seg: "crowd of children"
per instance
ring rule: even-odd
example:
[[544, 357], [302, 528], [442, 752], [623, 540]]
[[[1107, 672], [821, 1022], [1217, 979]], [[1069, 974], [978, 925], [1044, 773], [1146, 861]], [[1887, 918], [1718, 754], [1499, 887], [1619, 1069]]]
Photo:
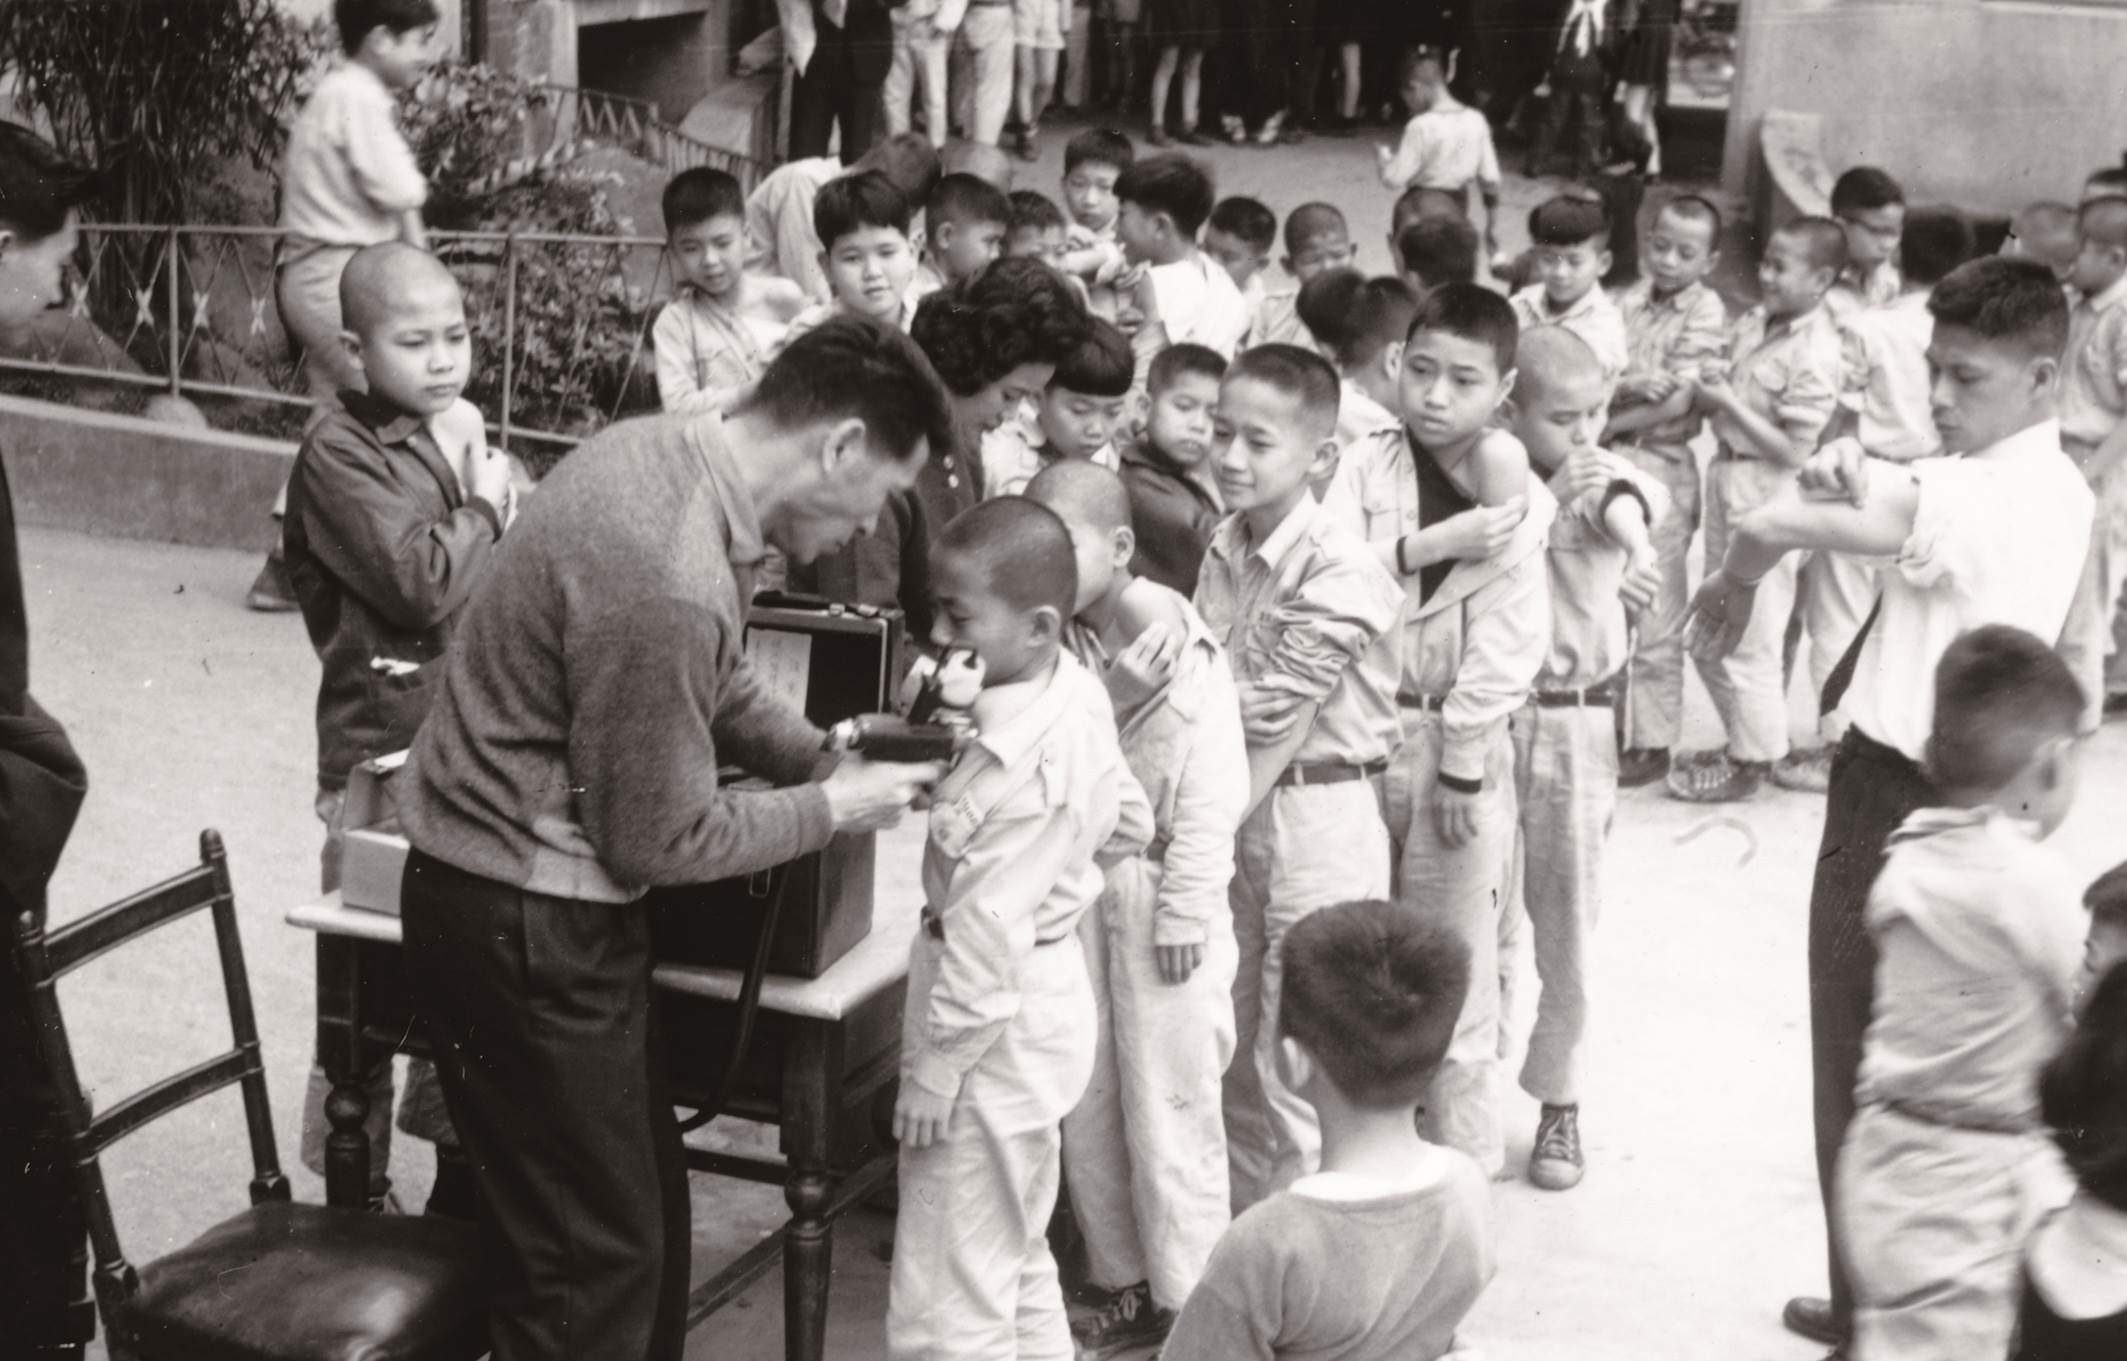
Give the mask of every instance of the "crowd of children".
[[[1441, 1357], [1494, 1269], [1484, 1180], [1506, 1174], [1498, 1069], [1511, 1049], [1513, 963], [1526, 936], [1540, 989], [1518, 1081], [1541, 1105], [1526, 1174], [1555, 1192], [1576, 1186], [1603, 851], [1621, 787], [1654, 782], [1693, 802], [1749, 799], [1764, 782], [1822, 790], [1832, 756], [1788, 749], [1786, 634], [1800, 624], [1829, 739], [1905, 750], [1920, 796], [1893, 831], [1864, 916], [1875, 949], [1829, 1209], [1853, 1301], [1808, 1324], [1855, 1358], [2005, 1354], [2021, 1309], [2026, 1357], [2098, 1355], [2122, 1313], [2121, 892], [2116, 873], [2079, 898], [2043, 843], [2073, 803], [2075, 741], [2100, 719], [2127, 544], [2127, 188], [2101, 177], [2078, 209], [2034, 204], [1998, 260], [1974, 262], [1971, 226], [1948, 210], [1912, 209], [1882, 170], [1848, 171], [1823, 217], [1788, 221], [1763, 246], [1759, 303], [1733, 322], [1709, 281], [1725, 239], [1718, 209], [1685, 193], [1653, 213], [1642, 280], [1612, 296], [1609, 213], [1572, 191], [1534, 209], [1526, 286], [1510, 295], [1480, 282], [1493, 232], [1468, 222], [1470, 191], [1497, 207], [1490, 137], [1422, 57], [1404, 71], [1413, 124], [1382, 174], [1405, 189], [1390, 220], [1395, 275], [1363, 277], [1341, 212], [1310, 202], [1279, 221], [1262, 202], [1218, 198], [1203, 166], [1096, 128], [1071, 139], [1058, 202], [941, 165], [922, 137], [892, 136], [855, 164], [793, 162], [752, 193], [713, 169], [677, 175], [662, 199], [676, 294], [652, 330], [664, 407], [700, 420], [748, 412], [798, 337], [908, 332], [953, 419], [846, 560], [806, 565], [825, 594], [905, 606], [917, 640], [979, 659], [978, 738], [932, 793], [895, 1119], [902, 1169], [887, 1347], [894, 1358], [1102, 1356], [1164, 1342], [1167, 1356]], [[459, 611], [509, 537], [517, 492], [460, 396], [472, 357], [458, 291], [395, 208], [420, 197], [396, 182], [366, 201], [378, 240], [334, 247], [346, 383], [306, 435], [288, 495], [287, 568], [325, 669], [317, 707], [328, 889], [346, 768], [411, 740]], [[2076, 579], [1996, 549], [1961, 630], [1911, 640], [1933, 700], [1848, 732], [1842, 669], [1910, 621], [1902, 593], [1975, 572], [1940, 459], [1882, 490], [1862, 468], [2029, 447], [2065, 521], [2050, 551]], [[1072, 1324], [1045, 1233], [1066, 1169], [1094, 1307]], [[1726, 731], [1723, 751], [1677, 752], [1687, 640]], [[354, 61], [387, 71], [420, 32], [418, 3], [351, 35]], [[951, 31], [951, 0], [895, 21], [912, 43]], [[1601, 7], [1575, 6], [1560, 53], [1589, 58]], [[2082, 1189], [2048, 1193], [2048, 1120]], [[1709, 575], [1692, 606], [1684, 558], [1703, 517]], [[1039, 26], [1023, 73], [1039, 86], [1053, 67]], [[2086, 1030], [2074, 1026], [2077, 991], [2100, 978]], [[1851, 501], [1852, 524], [1794, 508]]]

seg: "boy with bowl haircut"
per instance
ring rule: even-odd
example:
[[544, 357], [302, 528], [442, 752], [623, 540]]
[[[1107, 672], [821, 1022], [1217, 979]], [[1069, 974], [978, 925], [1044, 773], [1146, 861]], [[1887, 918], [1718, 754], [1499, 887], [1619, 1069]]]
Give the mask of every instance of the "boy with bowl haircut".
[[912, 292], [915, 297], [963, 282], [978, 274], [1001, 253], [1012, 215], [1011, 203], [1005, 192], [985, 179], [967, 172], [943, 175], [925, 206], [925, 243]]
[[1230, 359], [1249, 328], [1246, 304], [1228, 272], [1210, 261], [1197, 246], [1197, 235], [1213, 207], [1214, 191], [1210, 175], [1196, 162], [1175, 153], [1138, 160], [1117, 178], [1114, 192], [1120, 204], [1115, 232], [1127, 264], [1147, 269], [1156, 301], [1156, 315], [1170, 343], [1201, 343]]
[[1079, 608], [1065, 640], [1073, 655], [1105, 681], [1116, 709], [1123, 752], [1152, 805], [1155, 834], [1145, 853], [1110, 867], [1107, 891], [1080, 922], [1100, 1023], [1095, 1072], [1084, 1098], [1063, 1124], [1066, 1179], [1087, 1250], [1090, 1283], [1110, 1298], [1075, 1334], [1083, 1356], [1098, 1358], [1132, 1346], [1156, 1345], [1193, 1289], [1230, 1216], [1220, 1090], [1234, 1051], [1233, 985], [1237, 951], [1227, 893], [1234, 866], [1234, 840], [1247, 790], [1247, 754], [1231, 672], [1208, 628], [1184, 596], [1129, 572], [1135, 548], [1128, 496], [1115, 474], [1087, 461], [1045, 467], [1026, 494], [1064, 519], [1077, 555]]
[[1522, 327], [1561, 324], [1587, 342], [1603, 364], [1606, 376], [1613, 384], [1626, 370], [1631, 357], [1622, 316], [1600, 284], [1612, 265], [1608, 211], [1600, 200], [1575, 194], [1559, 194], [1536, 207], [1528, 216], [1535, 280], [1512, 297], [1516, 317]]
[[983, 502], [945, 526], [933, 546], [934, 645], [972, 649], [984, 673], [973, 715], [979, 736], [940, 782], [932, 799], [922, 870], [926, 906], [912, 945], [894, 1134], [900, 1143], [899, 1199], [886, 1330], [889, 1357], [907, 1361], [943, 1356], [1071, 1356], [1073, 1350], [1056, 1268], [1043, 1234], [1058, 1191], [1061, 1122], [1085, 1093], [1096, 1049], [1094, 1004], [1077, 926], [1104, 889], [1104, 868], [1139, 853], [1151, 838], [1150, 810], [1119, 749], [1114, 712], [1102, 683], [1059, 646], [1076, 600], [1075, 556], [1068, 531], [1054, 513], [1020, 496]]
[[853, 315], [907, 331], [915, 310], [917, 258], [910, 237], [911, 212], [908, 201], [885, 174], [873, 171], [847, 175], [830, 182], [820, 190], [814, 204], [814, 228], [823, 245], [818, 261], [832, 291], [832, 302], [813, 304], [793, 319], [783, 340], [785, 345], [837, 315]]
[[1058, 364], [1037, 408], [1035, 427], [1030, 431], [1024, 419], [1009, 419], [983, 437], [981, 460], [984, 498], [1022, 493], [1038, 471], [1060, 461], [1088, 460], [1112, 471], [1119, 465], [1114, 441], [1135, 376], [1135, 357], [1128, 340], [1110, 324], [1091, 317], [1087, 337]]
[[1726, 305], [1707, 281], [1719, 259], [1721, 220], [1717, 207], [1697, 195], [1677, 195], [1657, 210], [1641, 257], [1646, 276], [1618, 296], [1628, 344], [1629, 362], [1615, 394], [1606, 438], [1626, 457], [1664, 486], [1671, 508], [1654, 529], [1661, 581], [1656, 600], [1645, 616], [1631, 669], [1618, 783], [1629, 789], [1665, 778], [1682, 725], [1685, 670], [1679, 627], [1689, 599], [1688, 552], [1700, 520], [1702, 494], [1698, 460], [1690, 447], [1706, 423], [1694, 402], [1694, 379], [1708, 366], [1725, 362], [1729, 324]]
[[[318, 762], [317, 814], [325, 826], [320, 883], [327, 893], [339, 888], [346, 782], [354, 765], [408, 748], [429, 709], [460, 609], [485, 577], [514, 507], [510, 459], [487, 445], [480, 413], [460, 396], [470, 375], [471, 347], [459, 286], [446, 269], [429, 254], [397, 241], [365, 247], [350, 259], [340, 279], [345, 348], [367, 390], [345, 390], [307, 431], [290, 478], [285, 550], [289, 573], [322, 671], [316, 706]], [[436, 1093], [434, 1067], [419, 1060], [411, 1066], [401, 1125], [445, 1149], [434, 1203], [464, 1214], [470, 1209], [466, 1169]], [[370, 1081], [371, 1198], [387, 1194], [392, 1073], [388, 1062]], [[314, 1067], [305, 1107], [301, 1145], [306, 1166], [324, 1172], [327, 1083]]]
[[2077, 735], [2084, 699], [2071, 673], [2046, 642], [2018, 628], [1992, 624], [1952, 642], [1937, 668], [1928, 769], [1942, 802], [1911, 814], [1894, 833], [1867, 900], [1866, 923], [1876, 956], [1874, 996], [1855, 1093], [1858, 1108], [1839, 1152], [1835, 1204], [1855, 1288], [1852, 1353], [1870, 1359], [2011, 1355], [2025, 1239], [2070, 1192], [2040, 1112], [2039, 1072], [2074, 1029], [2074, 1001], [2088, 923], [2075, 879], [2062, 855], [2044, 845], [2074, 807]]
[[1241, 955], [1235, 990], [1238, 1059], [1226, 1076], [1225, 1096], [1234, 1207], [1242, 1209], [1314, 1168], [1321, 1149], [1312, 1111], [1279, 1080], [1277, 1057], [1280, 945], [1291, 924], [1357, 890], [1377, 897], [1388, 889], [1389, 847], [1375, 786], [1397, 744], [1394, 692], [1395, 627], [1402, 603], [1395, 583], [1363, 544], [1322, 512], [1309, 483], [1327, 473], [1336, 454], [1337, 377], [1327, 361], [1295, 346], [1271, 345], [1248, 350], [1230, 366], [1220, 388], [1211, 454], [1227, 516], [1214, 533], [1204, 558], [1195, 602], [1232, 661], [1249, 748], [1249, 795], [1230, 896]]
[[724, 171], [701, 167], [681, 172], [664, 187], [661, 202], [675, 284], [675, 296], [660, 312], [652, 330], [660, 403], [665, 412], [721, 409], [727, 398], [756, 382], [795, 317], [806, 305], [803, 292], [792, 280], [747, 274], [742, 266], [745, 249], [744, 198], [737, 180]]
[[[1693, 381], [1696, 406], [1709, 417], [1719, 447], [1706, 482], [1706, 551], [1710, 561], [1725, 555], [1736, 523], [1793, 483], [1795, 473], [1817, 449], [1832, 420], [1849, 366], [1843, 333], [1822, 304], [1845, 260], [1845, 232], [1825, 218], [1799, 218], [1775, 232], [1757, 271], [1764, 300], [1731, 328], [1727, 369], [1707, 364]], [[1726, 750], [1689, 754], [1672, 763], [1666, 786], [1673, 796], [1691, 802], [1747, 801], [1785, 762], [1806, 775], [1819, 761], [1815, 754], [1791, 760], [1781, 643], [1798, 594], [1801, 566], [1794, 558], [1783, 558], [1757, 586], [1762, 607], [1742, 643], [1731, 655], [1697, 663], [1727, 733]], [[1812, 675], [1819, 692], [1861, 620], [1842, 630], [1839, 653], [1824, 645], [1831, 621], [1809, 618]]]
[[1344, 1361], [1400, 1361], [1456, 1355], [1456, 1331], [1496, 1270], [1489, 1192], [1483, 1173], [1459, 1152], [1425, 1142], [1413, 1117], [1450, 1042], [1471, 971], [1467, 951], [1449, 932], [1402, 904], [1374, 901], [1331, 906], [1296, 924], [1286, 939], [1284, 969], [1288, 982], [1278, 1053], [1280, 1070], [1317, 1113], [1324, 1133], [1323, 1168], [1235, 1219], [1160, 1354], [1168, 1361], [1334, 1356]]
[[1387, 780], [1387, 812], [1397, 871], [1396, 897], [1450, 928], [1471, 953], [1470, 990], [1455, 1037], [1425, 1103], [1428, 1137], [1463, 1150], [1490, 1175], [1503, 1168], [1505, 1153], [1496, 1102], [1500, 982], [1497, 962], [1502, 890], [1515, 830], [1509, 716], [1526, 701], [1550, 640], [1550, 617], [1543, 548], [1557, 502], [1533, 473], [1525, 478], [1524, 498], [1494, 508], [1477, 503], [1452, 476], [1486, 439], [1520, 442], [1492, 426], [1513, 387], [1518, 327], [1508, 301], [1476, 285], [1447, 285], [1420, 304], [1405, 344], [1399, 397], [1404, 423], [1344, 451], [1324, 510], [1367, 540], [1377, 560], [1399, 580], [1406, 598], [1396, 699], [1404, 744]]
[[1133, 575], [1156, 582], [1187, 597], [1194, 597], [1204, 554], [1224, 509], [1208, 459], [1218, 396], [1227, 361], [1205, 346], [1186, 343], [1163, 348], [1148, 367], [1143, 436], [1122, 448], [1119, 471], [1130, 499], [1136, 548], [1129, 568]]
[[756, 273], [786, 277], [799, 284], [811, 301], [825, 304], [833, 294], [822, 261], [823, 245], [815, 226], [816, 199], [822, 187], [845, 176], [877, 171], [885, 175], [912, 206], [920, 207], [928, 200], [941, 175], [939, 152], [919, 133], [892, 134], [846, 168], [835, 155], [789, 161], [767, 174], [746, 199], [746, 224], [749, 253], [745, 266]]
[[1264, 292], [1245, 344], [1284, 343], [1310, 348], [1314, 338], [1298, 314], [1298, 293], [1307, 283], [1326, 272], [1349, 267], [1356, 254], [1343, 213], [1328, 203], [1313, 202], [1302, 204], [1287, 216], [1284, 228], [1286, 252], [1278, 263], [1276, 274], [1264, 280]]
[[2127, 430], [2127, 198], [2104, 197], [2088, 201], [2079, 211], [2080, 247], [2072, 279], [2080, 297], [2072, 308], [2060, 390], [2063, 450], [2076, 461], [2097, 496], [2098, 508], [2084, 579], [2060, 644], [2086, 695], [2085, 730], [2093, 730], [2101, 723], [2107, 696], [2107, 657], [2114, 649], [2114, 611], [2127, 580]]
[[1521, 848], [1520, 895], [1533, 940], [1540, 999], [1520, 1076], [1521, 1087], [1542, 1104], [1528, 1169], [1533, 1185], [1560, 1192], [1578, 1184], [1586, 1167], [1577, 1118], [1585, 1083], [1590, 941], [1600, 909], [1604, 847], [1617, 803], [1615, 706], [1621, 701], [1629, 646], [1628, 619], [1653, 603], [1659, 574], [1651, 526], [1659, 523], [1668, 499], [1657, 482], [1597, 445], [1610, 409], [1600, 363], [1580, 338], [1555, 325], [1522, 333], [1517, 350], [1514, 431], [1560, 505], [1544, 554], [1551, 604], [1551, 641], [1529, 698], [1510, 718]]

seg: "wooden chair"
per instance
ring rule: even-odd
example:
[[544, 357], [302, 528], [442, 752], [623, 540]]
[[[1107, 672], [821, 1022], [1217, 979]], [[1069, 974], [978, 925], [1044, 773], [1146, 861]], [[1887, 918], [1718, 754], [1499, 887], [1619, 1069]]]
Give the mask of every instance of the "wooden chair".
[[[223, 844], [217, 832], [201, 833], [201, 866], [49, 933], [37, 915], [25, 913], [18, 924], [20, 962], [43, 1051], [61, 1101], [95, 1262], [95, 1292], [112, 1357], [176, 1361], [335, 1361], [382, 1357], [412, 1361], [469, 1361], [487, 1351], [477, 1232], [467, 1224], [294, 1203], [278, 1163], [256, 1029]], [[80, 1084], [57, 996], [57, 980], [92, 959], [204, 907], [212, 912], [234, 1047], [93, 1114]], [[98, 1158], [112, 1143], [195, 1099], [233, 1084], [240, 1085], [255, 1172], [250, 1188], [252, 1206], [169, 1255], [136, 1269], [121, 1252]]]

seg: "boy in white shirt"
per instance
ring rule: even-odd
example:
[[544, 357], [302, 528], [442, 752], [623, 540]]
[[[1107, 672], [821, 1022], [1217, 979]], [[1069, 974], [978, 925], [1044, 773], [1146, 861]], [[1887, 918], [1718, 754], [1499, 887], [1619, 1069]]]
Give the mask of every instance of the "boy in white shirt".
[[1502, 177], [1489, 122], [1483, 113], [1462, 104], [1450, 93], [1440, 57], [1421, 49], [1404, 58], [1401, 93], [1412, 114], [1397, 148], [1376, 147], [1382, 184], [1399, 191], [1417, 188], [1436, 190], [1456, 197], [1467, 215], [1473, 186], [1486, 208], [1485, 244], [1488, 256], [1499, 254], [1497, 233]]
[[1512, 298], [1518, 322], [1525, 328], [1549, 324], [1561, 325], [1589, 344], [1604, 367], [1606, 381], [1615, 384], [1630, 364], [1630, 349], [1622, 314], [1599, 284], [1612, 265], [1609, 216], [1602, 202], [1572, 194], [1560, 194], [1531, 210], [1529, 224], [1537, 280]]
[[1242, 296], [1228, 272], [1207, 258], [1197, 245], [1197, 235], [1213, 208], [1214, 190], [1210, 176], [1198, 163], [1176, 153], [1139, 160], [1119, 176], [1114, 187], [1118, 202], [1117, 237], [1127, 264], [1148, 268], [1157, 300], [1157, 315], [1170, 343], [1200, 343], [1231, 360], [1248, 328], [1248, 313]]
[[1886, 860], [1868, 896], [1866, 923], [1877, 954], [1875, 995], [1855, 1095], [1858, 1108], [1840, 1152], [1835, 1206], [1855, 1290], [1853, 1354], [1862, 1361], [2008, 1355], [2016, 1317], [2021, 1245], [2042, 1214], [2065, 1201], [2068, 1188], [2039, 1116], [2038, 1071], [2070, 1033], [2086, 925], [2079, 884], [2062, 859], [2043, 844], [2073, 808], [2081, 691], [2064, 663], [2038, 638], [2013, 626], [1988, 625], [1964, 634], [1946, 650], [1938, 667], [1928, 769], [1944, 803], [1912, 814], [1891, 837]]
[[1409, 906], [1365, 900], [1321, 909], [1290, 927], [1283, 943], [1284, 996], [1278, 1019], [1277, 1065], [1286, 1082], [1316, 1113], [1323, 1135], [1322, 1167], [1245, 1211], [1228, 1230], [1161, 1352], [1164, 1361], [1272, 1361], [1281, 1357], [1334, 1357], [1341, 1361], [1434, 1361], [1454, 1351], [1456, 1332], [1495, 1270], [1488, 1184], [1466, 1155], [1421, 1139], [1414, 1114], [1448, 1048], [1469, 980], [1468, 950], [1448, 931]]
[[790, 323], [806, 304], [802, 289], [788, 279], [745, 274], [742, 263], [745, 251], [744, 197], [737, 180], [727, 172], [700, 166], [680, 173], [665, 186], [661, 202], [675, 287], [674, 297], [659, 313], [652, 330], [660, 404], [666, 412], [720, 410], [731, 396], [749, 388], [762, 374], [769, 355], [778, 350]]

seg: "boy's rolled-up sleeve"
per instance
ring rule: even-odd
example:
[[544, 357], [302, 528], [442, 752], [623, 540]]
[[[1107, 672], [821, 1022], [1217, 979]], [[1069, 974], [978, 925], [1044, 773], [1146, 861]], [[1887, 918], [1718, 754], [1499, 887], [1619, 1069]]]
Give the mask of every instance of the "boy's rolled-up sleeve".
[[1474, 592], [1461, 605], [1465, 620], [1462, 651], [1455, 681], [1442, 704], [1443, 745], [1440, 760], [1441, 773], [1463, 780], [1482, 781], [1488, 754], [1504, 737], [1510, 715], [1527, 700], [1550, 643], [1550, 616], [1545, 557], [1540, 551], [1531, 553]]
[[1697, 296], [1686, 313], [1684, 322], [1664, 356], [1668, 372], [1681, 381], [1693, 380], [1701, 375], [1709, 364], [1725, 360], [1727, 356], [1730, 325], [1725, 307], [1719, 296], [1707, 288]]
[[1295, 691], [1303, 699], [1319, 702], [1327, 698], [1349, 665], [1398, 622], [1404, 593], [1382, 567], [1361, 550], [1345, 554], [1325, 554], [1304, 578], [1299, 589], [1270, 611], [1268, 626], [1277, 638], [1266, 670], [1296, 682]]

